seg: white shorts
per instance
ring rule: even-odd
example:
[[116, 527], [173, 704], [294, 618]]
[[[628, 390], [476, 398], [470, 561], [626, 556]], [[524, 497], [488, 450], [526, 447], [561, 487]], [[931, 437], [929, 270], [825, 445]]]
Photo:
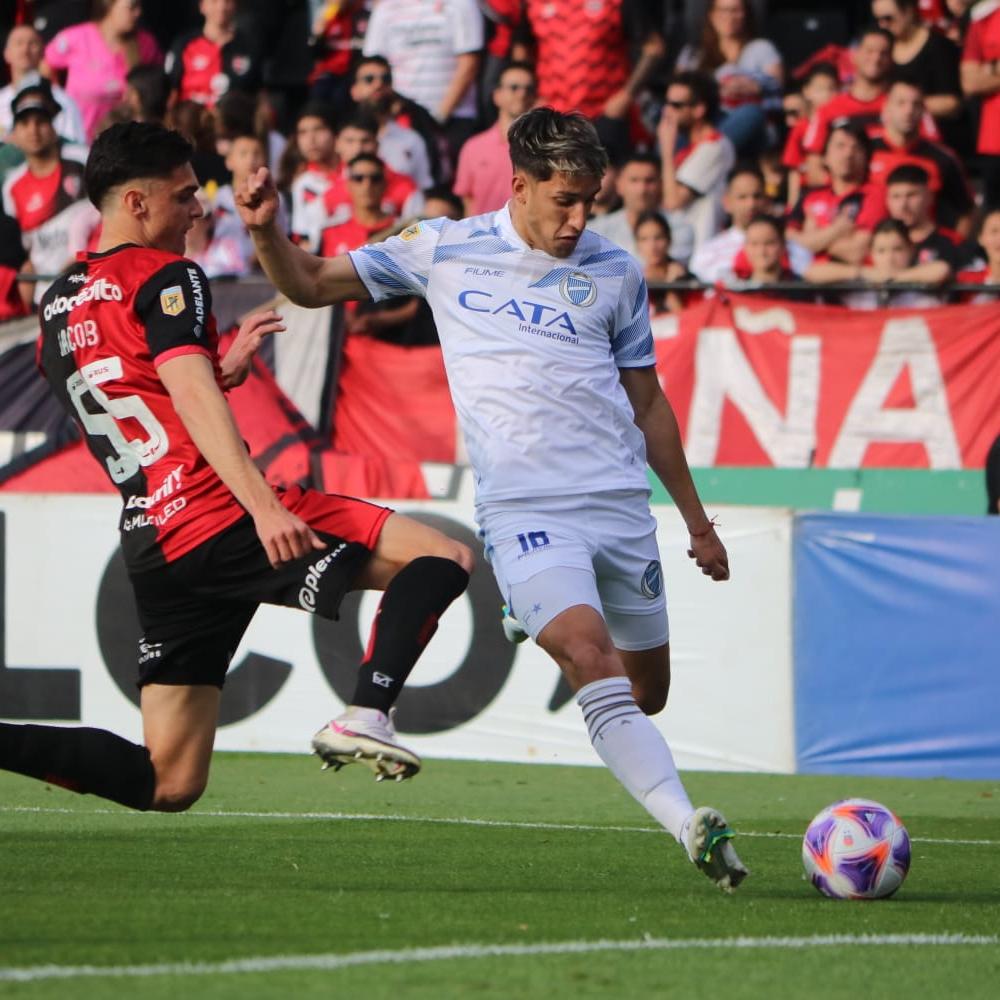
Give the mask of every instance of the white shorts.
[[617, 649], [627, 650], [653, 649], [668, 642], [669, 634], [663, 579], [656, 537], [656, 522], [649, 509], [647, 492], [623, 490], [569, 497], [551, 497], [483, 504], [476, 511], [488, 559], [506, 603], [533, 639], [561, 612], [580, 603], [593, 607], [605, 618]]

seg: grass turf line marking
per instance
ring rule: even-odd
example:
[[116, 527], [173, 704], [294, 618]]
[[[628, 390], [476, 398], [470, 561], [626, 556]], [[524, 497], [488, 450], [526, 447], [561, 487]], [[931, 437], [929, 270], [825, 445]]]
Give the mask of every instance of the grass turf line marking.
[[[519, 829], [533, 829], [572, 832], [601, 832], [663, 834], [667, 831], [659, 827], [565, 824], [544, 822], [492, 820], [463, 817], [437, 817], [395, 814], [331, 812], [288, 812], [199, 810], [195, 809], [185, 814], [191, 817], [328, 821], [374, 821], [403, 822]], [[31, 813], [77, 815], [121, 815], [123, 810], [107, 809], [77, 809], [23, 806], [0, 806], [0, 813]], [[911, 843], [954, 846], [1000, 846], [1000, 841], [984, 839], [959, 839], [911, 837]], [[801, 834], [737, 830], [737, 835], [741, 837], [769, 839], [801, 839]], [[152, 812], [141, 815], [154, 816], [160, 815]]]
[[1000, 944], [1000, 938], [992, 935], [937, 934], [837, 935], [672, 939], [606, 940], [500, 945], [478, 944], [353, 953], [245, 958], [220, 962], [173, 963], [121, 966], [44, 966], [0, 968], [0, 981], [26, 982], [44, 980], [105, 977], [116, 978], [146, 978], [156, 976], [218, 975], [311, 970], [328, 971], [357, 966], [418, 963], [436, 961], [498, 957], [526, 957], [620, 951], [629, 952], [699, 950], [799, 950], [836, 947], [993, 946]]

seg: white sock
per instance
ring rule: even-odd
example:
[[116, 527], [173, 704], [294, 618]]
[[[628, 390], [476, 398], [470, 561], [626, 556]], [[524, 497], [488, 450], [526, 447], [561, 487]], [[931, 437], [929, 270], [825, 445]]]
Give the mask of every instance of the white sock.
[[682, 833], [694, 810], [677, 772], [670, 749], [659, 731], [636, 705], [628, 678], [612, 677], [590, 683], [577, 691], [577, 701], [583, 713], [592, 744], [604, 763], [627, 790], [681, 844]]

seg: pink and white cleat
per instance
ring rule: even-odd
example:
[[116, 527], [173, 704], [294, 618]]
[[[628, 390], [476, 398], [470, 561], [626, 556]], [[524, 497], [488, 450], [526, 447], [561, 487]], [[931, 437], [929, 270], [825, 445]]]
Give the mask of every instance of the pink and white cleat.
[[347, 763], [364, 762], [374, 771], [377, 782], [389, 778], [398, 781], [414, 776], [422, 766], [418, 756], [398, 743], [391, 712], [389, 716], [376, 709], [350, 706], [338, 717], [319, 730], [312, 739], [312, 749], [324, 762], [324, 769], [331, 767], [338, 770]]

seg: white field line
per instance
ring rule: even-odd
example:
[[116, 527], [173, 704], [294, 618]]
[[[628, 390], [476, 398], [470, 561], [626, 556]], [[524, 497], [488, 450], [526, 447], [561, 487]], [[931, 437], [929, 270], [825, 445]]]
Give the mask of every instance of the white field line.
[[668, 939], [647, 937], [636, 940], [586, 940], [529, 944], [477, 944], [333, 954], [254, 957], [217, 962], [177, 963], [113, 966], [67, 966], [51, 965], [0, 968], [0, 981], [29, 981], [104, 977], [121, 978], [242, 974], [308, 970], [329, 971], [358, 966], [420, 963], [458, 959], [476, 959], [498, 957], [526, 957], [607, 952], [681, 951], [690, 950], [796, 950], [857, 947], [997, 946], [1000, 942], [997, 936], [944, 934], [837, 935]]
[[[471, 826], [477, 827], [576, 832], [608, 832], [654, 834], [665, 834], [663, 828], [653, 827], [571, 824], [521, 821], [492, 820], [466, 817], [433, 817], [429, 816], [373, 813], [325, 812], [288, 812], [203, 810], [197, 809], [185, 814], [190, 817], [280, 820], [345, 821], [377, 821]], [[83, 815], [122, 815], [122, 809], [77, 809], [21, 806], [0, 806], [0, 813], [25, 813]], [[1000, 846], [1000, 841], [984, 839], [958, 839], [911, 837], [911, 843], [917, 844], [973, 846]], [[740, 830], [736, 833], [741, 837], [776, 839], [801, 839], [802, 834]]]

